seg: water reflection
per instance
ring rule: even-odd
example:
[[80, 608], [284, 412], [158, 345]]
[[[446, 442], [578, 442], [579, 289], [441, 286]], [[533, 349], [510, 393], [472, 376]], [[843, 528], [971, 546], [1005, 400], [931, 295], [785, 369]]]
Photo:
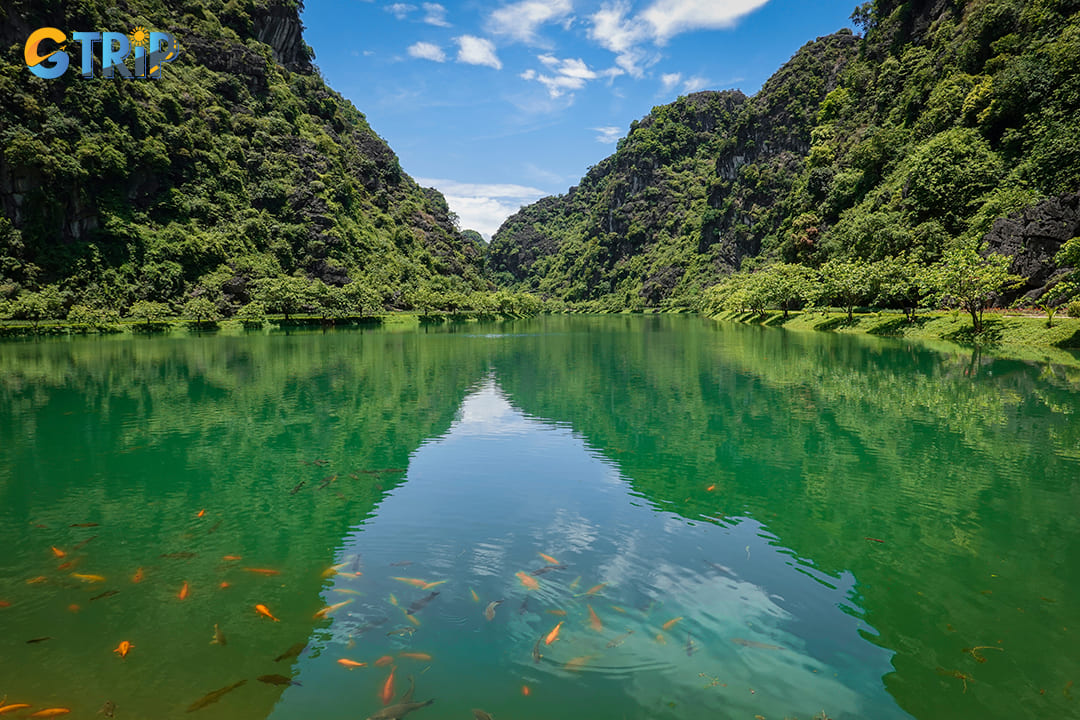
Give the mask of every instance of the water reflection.
[[[636, 499], [618, 468], [571, 431], [525, 415], [512, 407], [492, 377], [468, 395], [447, 434], [425, 443], [411, 458], [406, 482], [389, 493], [371, 519], [356, 528], [338, 555], [343, 564], [362, 558], [363, 576], [340, 572], [323, 594], [327, 605], [352, 599], [316, 637], [324, 650], [300, 663], [299, 686], [287, 690], [273, 718], [304, 718], [326, 693], [371, 715], [391, 667], [376, 668], [377, 658], [392, 657], [398, 683], [409, 673], [416, 677], [418, 698], [436, 697], [439, 717], [465, 717], [477, 706], [499, 717], [540, 718], [564, 715], [578, 701], [591, 718], [808, 716], [826, 707], [832, 717], [907, 718], [883, 689], [881, 677], [891, 671], [890, 653], [865, 640], [851, 573], [829, 578], [783, 548], [759, 521], [734, 517], [723, 523], [694, 522]], [[369, 663], [366, 668], [345, 672], [339, 659]], [[549, 645], [540, 640], [562, 621], [558, 639]], [[426, 597], [430, 603], [408, 616], [407, 606]], [[501, 601], [489, 622], [483, 612], [492, 601]], [[536, 590], [524, 586], [517, 573], [536, 580]]]

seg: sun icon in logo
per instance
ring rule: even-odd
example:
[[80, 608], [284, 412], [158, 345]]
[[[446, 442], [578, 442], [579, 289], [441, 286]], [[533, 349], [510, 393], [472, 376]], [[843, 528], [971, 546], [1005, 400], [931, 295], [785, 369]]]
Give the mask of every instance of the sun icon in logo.
[[132, 46], [147, 48], [149, 44], [149, 33], [145, 27], [141, 26], [136, 26], [129, 34], [129, 38]]

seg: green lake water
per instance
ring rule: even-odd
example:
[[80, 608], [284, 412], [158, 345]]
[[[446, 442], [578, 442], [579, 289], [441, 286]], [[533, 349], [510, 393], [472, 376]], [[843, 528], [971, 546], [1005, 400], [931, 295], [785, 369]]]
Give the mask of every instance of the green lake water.
[[[723, 324], [694, 317], [554, 317], [509, 322], [226, 337], [89, 338], [0, 344], [0, 698], [41, 708], [64, 707], [89, 720], [111, 701], [117, 718], [293, 719], [370, 717], [415, 682], [416, 720], [470, 718], [477, 707], [502, 720], [710, 718], [956, 719], [1080, 718], [1080, 371], [904, 342]], [[243, 685], [192, 711], [200, 697], [243, 681]], [[122, 640], [134, 646], [125, 658], [114, 652]], [[227, 644], [211, 644], [217, 624]]]

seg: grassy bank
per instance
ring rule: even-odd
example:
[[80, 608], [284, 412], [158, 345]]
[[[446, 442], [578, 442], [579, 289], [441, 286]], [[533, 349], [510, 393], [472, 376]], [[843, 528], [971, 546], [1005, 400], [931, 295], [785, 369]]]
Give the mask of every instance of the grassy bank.
[[1055, 355], [1055, 360], [1075, 364], [1079, 361], [1075, 352], [1059, 353], [1054, 349], [1071, 350], [1080, 349], [1080, 319], [1056, 316], [1051, 327], [1047, 327], [1047, 318], [1007, 314], [987, 314], [984, 318], [985, 327], [982, 333], [974, 333], [970, 318], [963, 313], [934, 312], [918, 315], [912, 323], [901, 313], [888, 312], [856, 313], [851, 323], [845, 313], [836, 310], [829, 312], [792, 312], [786, 320], [778, 310], [764, 314], [731, 312], [715, 315], [717, 319], [756, 324], [799, 331], [825, 331], [895, 337], [923, 340], [941, 340], [964, 345], [977, 345], [985, 349], [996, 350], [1013, 357], [1045, 359]]

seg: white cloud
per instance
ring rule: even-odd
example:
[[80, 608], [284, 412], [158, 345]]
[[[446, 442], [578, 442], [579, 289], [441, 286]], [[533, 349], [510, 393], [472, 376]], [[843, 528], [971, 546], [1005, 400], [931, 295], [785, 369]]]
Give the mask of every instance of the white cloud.
[[739, 19], [766, 4], [769, 0], [658, 0], [641, 13], [640, 17], [649, 25], [653, 38], [661, 45], [673, 36], [683, 32], [705, 29], [719, 29], [733, 27]]
[[706, 29], [732, 28], [740, 18], [766, 4], [769, 0], [656, 0], [639, 14], [631, 15], [630, 5], [624, 0], [614, 0], [606, 3], [590, 17], [592, 25], [588, 32], [589, 38], [616, 55], [616, 64], [632, 76], [641, 78], [645, 68], [657, 61], [658, 55], [642, 49], [646, 43], [662, 46], [672, 37], [683, 32]]
[[459, 43], [459, 51], [457, 57], [458, 62], [491, 67], [498, 70], [503, 67], [495, 52], [495, 45], [489, 40], [468, 35], [464, 35], [454, 39]]
[[558, 98], [570, 91], [582, 89], [587, 82], [602, 77], [613, 78], [624, 73], [620, 68], [612, 68], [599, 72], [590, 68], [582, 59], [567, 58], [561, 59], [549, 54], [538, 55], [538, 60], [555, 74], [546, 74], [529, 68], [519, 76], [526, 80], [535, 80], [547, 88], [549, 95], [552, 99]]
[[682, 78], [681, 73], [666, 73], [660, 76], [664, 92], [669, 92], [678, 85]]
[[533, 202], [548, 194], [537, 188], [513, 184], [488, 184], [466, 183], [446, 179], [428, 178], [415, 178], [421, 185], [436, 187], [444, 194], [450, 207], [460, 217], [460, 227], [467, 229], [475, 229], [488, 239], [496, 232], [504, 220], [526, 204]]
[[688, 94], [707, 88], [711, 83], [707, 78], [700, 76], [693, 76], [686, 79], [683, 85], [683, 92]]
[[617, 142], [620, 136], [621, 132], [620, 128], [613, 126], [607, 126], [603, 127], [590, 128], [596, 131], [600, 134], [596, 137], [597, 142], [605, 144], [612, 144]]
[[408, 48], [407, 52], [411, 57], [439, 62], [445, 62], [446, 56], [442, 48], [432, 43], [424, 42], [418, 42]]
[[533, 45], [540, 43], [536, 33], [540, 26], [546, 23], [564, 20], [564, 27], [568, 27], [572, 19], [568, 17], [572, 10], [571, 0], [522, 0], [522, 1], [505, 5], [492, 13], [486, 24], [487, 30], [493, 34], [507, 36], [514, 40]]
[[433, 26], [444, 27], [450, 27], [451, 24], [446, 20], [446, 9], [443, 5], [436, 3], [423, 3], [422, 6], [426, 14], [422, 21]]
[[399, 20], [404, 20], [409, 13], [417, 9], [415, 5], [404, 3], [393, 3], [384, 8], [386, 11], [391, 13]]

